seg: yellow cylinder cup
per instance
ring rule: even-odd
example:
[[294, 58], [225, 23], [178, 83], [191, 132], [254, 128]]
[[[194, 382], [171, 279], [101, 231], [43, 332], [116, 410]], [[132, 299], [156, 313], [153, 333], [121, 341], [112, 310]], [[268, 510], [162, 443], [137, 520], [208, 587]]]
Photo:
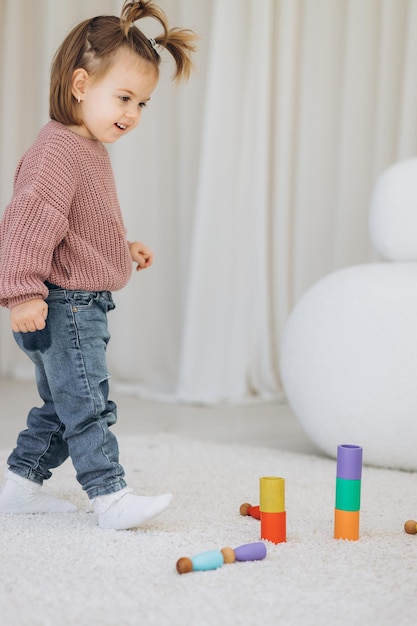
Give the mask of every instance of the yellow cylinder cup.
[[260, 505], [259, 507], [261, 512], [270, 513], [279, 513], [285, 511], [285, 479], [281, 477], [262, 477], [260, 480]]

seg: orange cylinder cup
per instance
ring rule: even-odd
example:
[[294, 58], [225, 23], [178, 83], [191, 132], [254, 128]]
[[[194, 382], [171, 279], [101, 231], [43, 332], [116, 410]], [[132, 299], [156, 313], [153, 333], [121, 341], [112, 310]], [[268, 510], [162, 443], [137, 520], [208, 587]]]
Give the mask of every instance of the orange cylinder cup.
[[269, 541], [276, 544], [282, 542], [286, 542], [286, 513], [284, 510], [283, 512], [275, 513], [261, 512], [261, 539]]
[[345, 539], [353, 541], [359, 540], [359, 523], [360, 511], [346, 511], [338, 509], [335, 509], [334, 524], [334, 539]]

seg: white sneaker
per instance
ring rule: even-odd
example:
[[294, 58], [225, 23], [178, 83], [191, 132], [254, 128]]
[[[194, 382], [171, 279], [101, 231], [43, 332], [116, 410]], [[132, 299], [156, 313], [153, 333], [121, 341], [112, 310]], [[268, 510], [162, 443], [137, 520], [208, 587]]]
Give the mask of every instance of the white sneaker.
[[77, 511], [77, 507], [71, 503], [65, 500], [56, 498], [50, 495], [41, 492], [41, 485], [31, 480], [25, 478], [7, 469], [5, 473], [6, 480], [0, 494], [0, 513], [20, 514], [41, 513], [65, 513]]

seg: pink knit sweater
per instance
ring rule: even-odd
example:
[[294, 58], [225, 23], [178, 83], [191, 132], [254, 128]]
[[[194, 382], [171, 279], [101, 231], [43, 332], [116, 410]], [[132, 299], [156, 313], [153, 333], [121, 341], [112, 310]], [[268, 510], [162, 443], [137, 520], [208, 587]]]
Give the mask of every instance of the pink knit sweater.
[[126, 284], [132, 271], [132, 262], [116, 191], [110, 159], [107, 150], [101, 142], [82, 137], [55, 121], [50, 121], [41, 130], [36, 140], [22, 158], [16, 171], [13, 196], [0, 223], [0, 305], [10, 307], [35, 298], [45, 298], [48, 293], [45, 280], [65, 288], [91, 291], [118, 290]]

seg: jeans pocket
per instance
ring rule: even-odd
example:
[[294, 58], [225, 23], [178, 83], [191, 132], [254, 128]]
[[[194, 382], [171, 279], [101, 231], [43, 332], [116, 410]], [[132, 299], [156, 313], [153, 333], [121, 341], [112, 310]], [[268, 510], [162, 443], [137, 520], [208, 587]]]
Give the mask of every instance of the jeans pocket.
[[36, 352], [44, 353], [51, 345], [51, 335], [48, 323], [43, 330], [38, 330], [33, 332], [23, 333], [13, 333], [15, 340], [18, 345], [25, 353], [30, 354]]
[[106, 313], [115, 308], [115, 305], [112, 298], [111, 292], [103, 291], [105, 292], [75, 292], [69, 299], [73, 312], [75, 313], [79, 311], [88, 310], [96, 306]]
[[90, 309], [94, 304], [97, 294], [92, 292], [81, 292], [68, 298], [68, 300], [74, 313], [81, 311]]

